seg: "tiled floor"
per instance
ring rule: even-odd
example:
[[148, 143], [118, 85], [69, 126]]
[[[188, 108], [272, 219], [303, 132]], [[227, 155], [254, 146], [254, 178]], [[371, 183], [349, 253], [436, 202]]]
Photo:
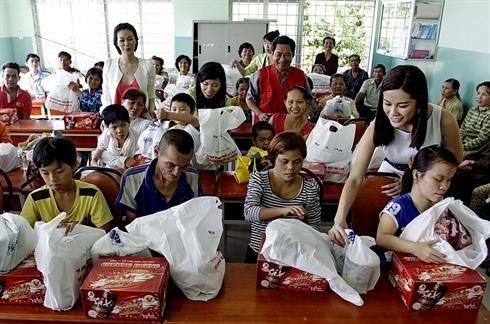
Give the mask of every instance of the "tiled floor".
[[[248, 242], [250, 235], [250, 227], [247, 225], [227, 225], [227, 245], [226, 258], [227, 262], [243, 262]], [[486, 279], [489, 284], [486, 289], [483, 301], [483, 305], [490, 311], [490, 279], [487, 275], [486, 277], [484, 269], [478, 268], [478, 270]], [[321, 229], [322, 232], [327, 232], [329, 227], [326, 227]]]

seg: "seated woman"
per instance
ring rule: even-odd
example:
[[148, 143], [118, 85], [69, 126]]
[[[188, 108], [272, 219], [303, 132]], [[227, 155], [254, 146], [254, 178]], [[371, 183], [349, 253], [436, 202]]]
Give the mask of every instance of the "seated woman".
[[[319, 100], [319, 107], [324, 107], [320, 115], [321, 117], [326, 118], [333, 118], [342, 117], [349, 118], [350, 116], [359, 117], [359, 114], [356, 107], [354, 100], [348, 97], [344, 96], [344, 92], [346, 87], [345, 77], [341, 74], [334, 74], [330, 79], [330, 88], [332, 92], [330, 95], [325, 96]], [[348, 113], [342, 116], [338, 115], [339, 114], [334, 115], [330, 115], [328, 110], [326, 106], [327, 102], [328, 101], [335, 98], [335, 97], [339, 97], [343, 101], [347, 101], [351, 103], [350, 110], [350, 114]]]
[[465, 152], [469, 152], [478, 150], [490, 140], [490, 81], [486, 81], [477, 85], [476, 90], [477, 91], [475, 99], [477, 106], [470, 109], [468, 112], [460, 129], [461, 138], [463, 145], [463, 149]]
[[276, 136], [269, 145], [269, 160], [274, 165], [272, 169], [251, 174], [244, 206], [244, 218], [251, 223], [251, 236], [246, 255], [245, 262], [256, 263], [261, 239], [269, 222], [278, 218], [296, 218], [319, 230], [321, 219], [320, 196], [320, 189], [317, 183], [312, 179], [306, 179], [299, 174], [303, 161], [306, 156], [306, 145], [304, 140], [300, 135], [290, 132], [284, 132]]
[[443, 199], [458, 166], [458, 162], [455, 157], [450, 151], [439, 145], [433, 145], [421, 149], [414, 157], [413, 163], [409, 164], [409, 171], [404, 173], [402, 181], [404, 194], [390, 201], [380, 214], [380, 221], [378, 227], [376, 242], [378, 246], [391, 251], [397, 251], [412, 254], [427, 262], [442, 263], [445, 256], [432, 247], [438, 240], [423, 242], [410, 242], [398, 237], [406, 226], [421, 213], [427, 210]]
[[463, 112], [464, 114], [463, 106], [459, 94], [459, 90], [460, 84], [458, 80], [452, 79], [447, 79], [443, 84], [441, 90], [441, 97], [438, 99], [437, 104], [449, 111], [456, 117], [458, 123], [462, 123]]
[[104, 65], [103, 78], [105, 81], [103, 84], [102, 105], [102, 109], [111, 104], [121, 104], [123, 93], [130, 88], [135, 88], [140, 90], [145, 94], [146, 98], [145, 106], [149, 111], [151, 115], [154, 111], [155, 105], [155, 69], [151, 60], [143, 59], [134, 56], [137, 49], [139, 40], [135, 27], [128, 23], [120, 23], [114, 28], [113, 39], [113, 43], [121, 57], [107, 60]]
[[80, 112], [99, 112], [99, 110], [102, 105], [101, 99], [102, 93], [102, 84], [103, 80], [102, 71], [98, 68], [93, 67], [88, 70], [86, 74], [85, 80], [89, 88], [81, 91], [79, 85], [75, 82], [72, 81], [68, 86], [71, 90], [75, 92], [79, 97], [80, 103]]
[[237, 64], [239, 64], [243, 69], [247, 67], [251, 62], [255, 52], [253, 45], [247, 42], [243, 42], [239, 47], [238, 52], [240, 59], [232, 62], [232, 65]]
[[231, 101], [226, 92], [226, 77], [222, 65], [216, 62], [208, 62], [203, 65], [197, 74], [196, 85], [188, 90], [188, 94], [196, 101], [196, 110], [195, 115], [197, 115], [198, 109], [207, 108], [219, 108], [227, 106], [231, 106]]
[[144, 105], [146, 98], [145, 94], [141, 91], [137, 89], [128, 89], [122, 96], [122, 105], [127, 110], [129, 115], [130, 127], [133, 131], [137, 139], [145, 129], [150, 125], [151, 121], [142, 117], [145, 106]]
[[252, 112], [250, 108], [248, 106], [246, 100], [246, 95], [248, 91], [249, 87], [249, 78], [242, 77], [237, 80], [236, 85], [237, 95], [234, 97], [230, 99], [230, 105], [233, 106], [238, 106], [242, 108], [245, 114], [246, 118], [246, 120], [250, 122], [252, 119]]
[[249, 65], [244, 68], [238, 61], [234, 61], [232, 65], [237, 69], [242, 76], [249, 76], [261, 68], [272, 64], [272, 43], [280, 34], [278, 30], [274, 30], [276, 31], [271, 31], [267, 33], [263, 36], [264, 46], [264, 53], [260, 54], [253, 58]]
[[179, 72], [176, 82], [176, 86], [179, 88], [185, 89], [186, 90], [193, 86], [193, 79], [194, 75], [190, 72], [190, 67], [192, 63], [192, 61], [188, 56], [184, 55], [179, 55], [176, 60], [175, 63], [176, 68]]
[[274, 128], [276, 133], [287, 132], [295, 132], [302, 136], [306, 139], [315, 126], [316, 125], [308, 121], [309, 107], [310, 103], [313, 99], [312, 97], [304, 87], [298, 86], [292, 86], [286, 91], [285, 105], [287, 109], [287, 113], [274, 113], [269, 121]]

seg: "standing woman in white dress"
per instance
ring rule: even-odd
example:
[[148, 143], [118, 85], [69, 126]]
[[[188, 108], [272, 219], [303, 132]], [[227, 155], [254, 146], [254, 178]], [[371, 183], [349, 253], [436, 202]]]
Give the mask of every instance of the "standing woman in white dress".
[[138, 47], [138, 36], [134, 26], [128, 23], [120, 23], [114, 28], [113, 39], [113, 43], [117, 51], [121, 56], [117, 58], [107, 60], [104, 65], [103, 74], [104, 81], [103, 86], [102, 105], [101, 110], [109, 104], [121, 104], [122, 96], [125, 91], [130, 88], [138, 89], [144, 93], [146, 97], [145, 107], [152, 115], [155, 105], [155, 69], [151, 60], [142, 59], [135, 56], [135, 52]]
[[[389, 71], [382, 83], [376, 118], [367, 129], [359, 143], [359, 155], [352, 167], [349, 177], [344, 186], [334, 220], [334, 224], [329, 231], [329, 237], [335, 243], [343, 246], [348, 241], [344, 229], [348, 227], [346, 220], [349, 211], [357, 195], [374, 151], [377, 146], [381, 146], [386, 157], [378, 171], [382, 172], [394, 172], [402, 175], [408, 167], [408, 159], [417, 152], [420, 148], [435, 144], [442, 145], [454, 154], [458, 162], [462, 162], [463, 154], [462, 144], [456, 119], [451, 113], [438, 106], [428, 103], [428, 95], [427, 82], [424, 74], [418, 67], [407, 65], [400, 65]], [[401, 191], [401, 181], [397, 181], [379, 188], [384, 194], [394, 197], [399, 195]]]

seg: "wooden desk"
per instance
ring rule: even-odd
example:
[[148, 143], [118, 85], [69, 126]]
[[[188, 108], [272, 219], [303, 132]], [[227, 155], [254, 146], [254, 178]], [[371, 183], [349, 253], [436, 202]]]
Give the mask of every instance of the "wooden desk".
[[101, 133], [101, 129], [95, 129], [83, 130], [77, 129], [65, 130], [64, 123], [62, 120], [20, 120], [19, 123], [8, 126], [9, 131], [13, 141], [14, 145], [16, 145], [20, 142], [27, 140], [30, 135], [35, 134], [40, 135], [44, 133], [50, 133], [54, 130], [60, 130], [63, 134], [65, 136], [73, 142], [78, 151], [93, 151], [97, 146], [97, 138]]
[[307, 293], [279, 290], [256, 288], [256, 274], [255, 265], [251, 264], [228, 263], [222, 289], [217, 297], [207, 302], [194, 302], [187, 299], [179, 292], [172, 295], [169, 301], [167, 318], [166, 323], [231, 323], [235, 322], [262, 323], [363, 323], [374, 322], [378, 324], [385, 323], [477, 323], [490, 321], [490, 312], [482, 305], [479, 311], [433, 311], [421, 312], [407, 311], [395, 289], [389, 283], [386, 275], [380, 279], [375, 289], [362, 296], [365, 304], [360, 308], [345, 301], [333, 292], [321, 293]]

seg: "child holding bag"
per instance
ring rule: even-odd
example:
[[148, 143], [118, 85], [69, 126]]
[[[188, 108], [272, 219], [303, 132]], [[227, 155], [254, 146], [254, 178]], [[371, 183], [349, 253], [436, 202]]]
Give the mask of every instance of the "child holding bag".
[[270, 161], [273, 165], [273, 169], [251, 173], [244, 205], [244, 218], [251, 223], [251, 236], [249, 245], [247, 250], [245, 262], [252, 263], [256, 262], [259, 251], [261, 239], [269, 222], [278, 218], [296, 218], [306, 223], [316, 229], [320, 226], [321, 219], [320, 196], [320, 189], [314, 179], [306, 179], [299, 174], [303, 161], [306, 156], [306, 145], [303, 137], [298, 134], [290, 132], [284, 132], [274, 137], [268, 148]]
[[438, 241], [420, 242], [410, 242], [398, 237], [406, 226], [421, 213], [427, 210], [443, 199], [446, 192], [457, 169], [458, 163], [454, 155], [444, 147], [437, 145], [432, 145], [421, 149], [409, 163], [409, 171], [404, 173], [402, 180], [402, 195], [390, 201], [380, 214], [380, 219], [377, 232], [377, 245], [388, 250], [410, 253], [427, 262], [438, 263], [443, 263], [445, 256], [431, 246]]

